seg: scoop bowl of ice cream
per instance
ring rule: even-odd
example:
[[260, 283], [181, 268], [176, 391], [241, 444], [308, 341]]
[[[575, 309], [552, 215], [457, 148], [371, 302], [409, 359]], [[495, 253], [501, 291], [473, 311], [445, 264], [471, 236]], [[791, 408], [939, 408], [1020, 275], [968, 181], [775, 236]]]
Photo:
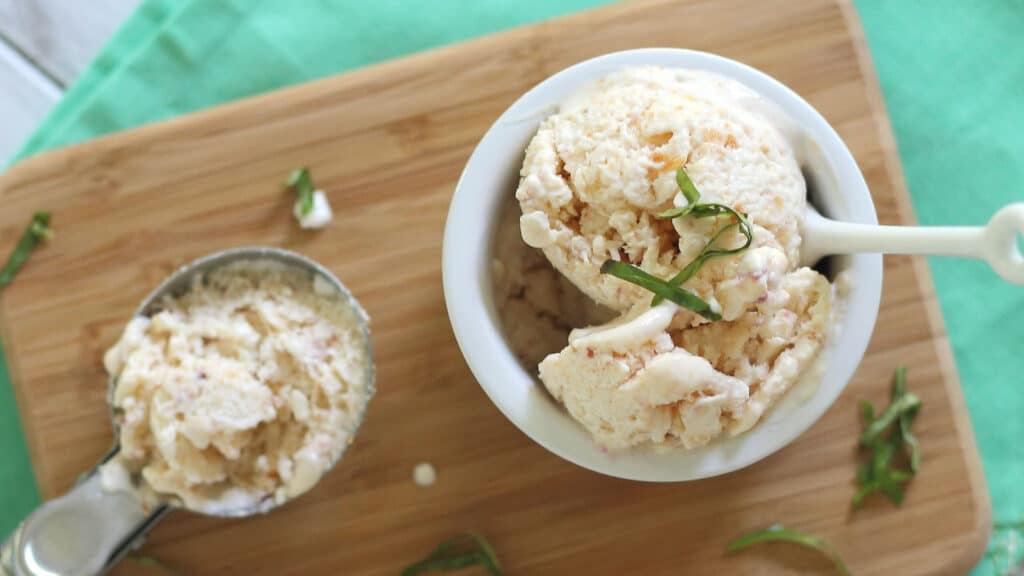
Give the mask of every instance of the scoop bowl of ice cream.
[[[644, 49], [613, 53], [576, 64], [544, 80], [508, 107], [485, 135], [467, 163], [452, 200], [445, 231], [443, 257], [444, 294], [454, 332], [473, 375], [499, 410], [534, 441], [570, 462], [607, 475], [645, 481], [687, 481], [726, 473], [753, 464], [789, 444], [823, 415], [852, 377], [871, 337], [881, 296], [881, 256], [869, 254], [830, 258], [827, 267], [800, 267], [800, 235], [808, 203], [834, 220], [878, 224], [868, 188], [850, 152], [828, 122], [799, 95], [759, 70], [716, 55], [679, 49]], [[685, 170], [705, 201], [719, 203], [746, 215], [753, 238], [746, 250], [708, 261], [684, 287], [709, 305], [703, 316], [669, 302], [651, 306], [651, 293], [603, 273], [602, 262], [615, 261], [666, 279], [710, 248], [737, 248], [743, 238], [718, 218], [661, 219], [658, 214], [687, 205], [676, 176]]]
[[104, 574], [173, 508], [212, 516], [241, 517], [268, 512], [307, 492], [340, 460], [357, 433], [376, 387], [368, 315], [347, 289], [328, 269], [297, 253], [270, 247], [228, 249], [199, 259], [177, 270], [145, 299], [116, 344], [107, 351], [103, 361], [109, 373], [108, 402], [115, 435], [114, 447], [69, 492], [38, 507], [0, 546], [0, 574]]
[[266, 512], [306, 492], [339, 461], [357, 433], [376, 387], [367, 315], [349, 291], [330, 271], [304, 256], [276, 247], [235, 248], [203, 257], [178, 270], [147, 297], [117, 343], [108, 350], [103, 360], [109, 373], [108, 400], [118, 445], [116, 454], [99, 469], [108, 478], [130, 476], [144, 502], [154, 506], [167, 503], [211, 516], [237, 517]]

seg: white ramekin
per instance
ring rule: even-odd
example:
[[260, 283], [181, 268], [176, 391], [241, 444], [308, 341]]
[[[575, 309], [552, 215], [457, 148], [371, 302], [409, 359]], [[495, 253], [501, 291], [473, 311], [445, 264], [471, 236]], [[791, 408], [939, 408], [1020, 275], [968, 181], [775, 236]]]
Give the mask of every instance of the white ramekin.
[[646, 65], [707, 70], [742, 82], [780, 110], [795, 149], [819, 210], [836, 219], [876, 225], [877, 219], [868, 188], [849, 150], [826, 120], [800, 96], [768, 75], [738, 62], [713, 54], [677, 49], [642, 49], [612, 53], [576, 64], [548, 78], [523, 95], [502, 114], [484, 136], [467, 163], [451, 201], [443, 242], [443, 280], [446, 303], [457, 341], [477, 381], [503, 414], [536, 442], [565, 459], [583, 467], [611, 476], [646, 481], [682, 481], [714, 476], [745, 467], [786, 446], [821, 417], [848, 383], [866, 350], [876, 320], [882, 286], [882, 263], [880, 255], [859, 255], [836, 260], [835, 269], [848, 270], [851, 280], [842, 321], [821, 357], [821, 370], [809, 370], [808, 381], [799, 383], [749, 432], [694, 450], [646, 450], [611, 454], [603, 452], [530, 373], [523, 369], [507, 345], [492, 295], [491, 253], [497, 216], [515, 190], [526, 146], [543, 118], [557, 110], [558, 104], [580, 87], [619, 68]]

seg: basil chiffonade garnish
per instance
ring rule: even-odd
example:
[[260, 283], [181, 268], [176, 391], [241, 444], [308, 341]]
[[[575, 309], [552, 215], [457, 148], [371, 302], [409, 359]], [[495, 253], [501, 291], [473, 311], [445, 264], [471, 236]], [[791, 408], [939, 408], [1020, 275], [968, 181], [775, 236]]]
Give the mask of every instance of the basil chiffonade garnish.
[[[631, 264], [610, 259], [601, 266], [601, 273], [608, 274], [651, 291], [654, 295], [652, 307], [667, 299], [710, 320], [720, 320], [721, 316], [714, 310], [710, 304], [681, 286], [696, 274], [706, 261], [714, 258], [737, 254], [749, 248], [753, 240], [753, 230], [746, 215], [724, 204], [699, 202], [700, 194], [684, 169], [680, 167], [675, 175], [677, 184], [688, 204], [656, 214], [659, 219], [671, 219], [690, 216], [696, 218], [710, 218], [725, 216], [729, 218], [729, 223], [719, 229], [695, 258], [677, 274], [667, 281], [656, 277]], [[744, 244], [736, 248], [728, 249], [714, 248], [715, 244], [724, 234], [733, 229], [738, 229], [745, 238]]]

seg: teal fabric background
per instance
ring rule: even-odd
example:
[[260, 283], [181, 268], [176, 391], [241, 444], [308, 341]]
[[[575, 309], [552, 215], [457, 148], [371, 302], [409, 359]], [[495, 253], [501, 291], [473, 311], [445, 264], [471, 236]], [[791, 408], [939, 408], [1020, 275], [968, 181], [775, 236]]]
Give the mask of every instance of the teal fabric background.
[[[883, 89], [917, 217], [921, 224], [984, 224], [1001, 205], [1024, 200], [1024, 43], [1024, 3], [1009, 0], [977, 2], [920, 2], [908, 3], [872, 1], [858, 3]], [[984, 262], [934, 258], [930, 263], [982, 456], [997, 521], [1024, 520], [1024, 304], [1024, 288], [999, 281]]]
[[[309, 0], [300, 4], [270, 0], [145, 0], [24, 146], [18, 158], [100, 135], [402, 55], [605, 3], [596, 0], [524, 1], [437, 0], [424, 9], [404, 0]], [[983, 2], [858, 0], [857, 4], [884, 92], [918, 219], [923, 224], [982, 224], [1001, 204], [1024, 199], [1024, 41], [1018, 39], [1024, 27], [1024, 4], [1016, 0], [987, 0]], [[997, 523], [1024, 521], [1024, 365], [1024, 289], [1002, 283], [983, 263], [934, 259], [931, 265], [982, 456]], [[0, 536], [11, 528], [39, 501], [5, 370], [0, 364]], [[997, 531], [995, 544], [1006, 549], [1007, 533]], [[975, 573], [993, 573], [992, 565], [985, 562]]]
[[[1014, 0], [903, 2], [864, 0], [857, 2], [890, 115], [913, 204], [920, 224], [983, 224], [1001, 205], [1024, 200], [1024, 45], [1020, 34], [1024, 27], [1024, 3]], [[996, 528], [990, 548], [993, 560], [982, 562], [976, 574], [1006, 573], [1024, 557], [1024, 352], [1024, 288], [999, 281], [983, 262], [936, 258], [929, 261], [956, 360], [989, 487]]]

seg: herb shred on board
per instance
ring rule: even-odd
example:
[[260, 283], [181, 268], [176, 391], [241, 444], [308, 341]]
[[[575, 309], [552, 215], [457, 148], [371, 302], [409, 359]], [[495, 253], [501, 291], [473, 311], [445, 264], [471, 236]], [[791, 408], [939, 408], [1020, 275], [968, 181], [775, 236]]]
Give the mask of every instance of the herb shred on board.
[[3, 267], [0, 271], [0, 291], [12, 282], [18, 272], [41, 241], [51, 238], [53, 233], [50, 227], [50, 212], [36, 212]]

